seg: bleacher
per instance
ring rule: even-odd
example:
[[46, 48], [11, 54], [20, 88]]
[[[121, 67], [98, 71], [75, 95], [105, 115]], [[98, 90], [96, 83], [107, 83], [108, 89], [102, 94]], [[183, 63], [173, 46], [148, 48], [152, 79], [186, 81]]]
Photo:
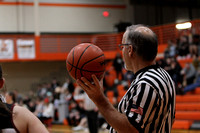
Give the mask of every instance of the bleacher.
[[175, 114], [176, 119], [174, 124], [173, 125], [173, 129], [200, 129], [200, 88], [196, 88], [193, 92], [189, 92], [184, 95], [177, 95], [176, 98], [176, 116]]

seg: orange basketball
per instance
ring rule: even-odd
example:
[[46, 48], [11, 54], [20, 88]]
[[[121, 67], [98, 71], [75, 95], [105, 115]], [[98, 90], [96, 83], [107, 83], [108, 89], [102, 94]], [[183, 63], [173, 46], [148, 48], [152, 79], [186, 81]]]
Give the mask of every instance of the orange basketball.
[[67, 57], [66, 66], [67, 64], [67, 69], [72, 78], [77, 79], [81, 79], [79, 78], [84, 77], [90, 81], [93, 81], [91, 75], [94, 74], [96, 75], [99, 80], [101, 79], [105, 70], [105, 57], [103, 51], [97, 46], [90, 43], [82, 43], [72, 48]]

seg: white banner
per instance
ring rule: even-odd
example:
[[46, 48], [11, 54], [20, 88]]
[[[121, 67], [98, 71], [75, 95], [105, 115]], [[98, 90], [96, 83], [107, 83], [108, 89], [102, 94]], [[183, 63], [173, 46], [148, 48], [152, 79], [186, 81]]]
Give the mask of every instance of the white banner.
[[17, 42], [17, 50], [18, 58], [21, 59], [34, 59], [35, 57], [35, 43], [33, 39], [18, 39]]
[[14, 57], [14, 44], [13, 40], [9, 39], [0, 39], [0, 59], [13, 59]]

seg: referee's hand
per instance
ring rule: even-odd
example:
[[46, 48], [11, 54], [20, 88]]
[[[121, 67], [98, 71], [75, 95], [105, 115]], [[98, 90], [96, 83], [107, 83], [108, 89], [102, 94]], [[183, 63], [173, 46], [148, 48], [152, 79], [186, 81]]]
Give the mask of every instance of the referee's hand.
[[99, 81], [95, 75], [93, 73], [92, 77], [93, 81], [92, 83], [85, 78], [86, 77], [81, 77], [81, 81], [80, 79], [77, 79], [77, 83], [87, 94], [91, 100], [95, 103], [97, 103], [101, 101], [100, 98], [101, 100], [104, 96], [103, 89], [103, 78]]

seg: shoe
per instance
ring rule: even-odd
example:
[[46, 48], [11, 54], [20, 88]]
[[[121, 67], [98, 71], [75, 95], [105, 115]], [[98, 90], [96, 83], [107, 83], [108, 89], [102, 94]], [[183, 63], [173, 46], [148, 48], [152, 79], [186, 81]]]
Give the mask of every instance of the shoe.
[[84, 128], [84, 133], [88, 133], [89, 131], [89, 129], [88, 128]]
[[100, 127], [103, 129], [107, 129], [108, 124], [106, 123], [105, 123]]
[[85, 128], [81, 126], [77, 126], [72, 128], [73, 131], [78, 131], [86, 129]]

